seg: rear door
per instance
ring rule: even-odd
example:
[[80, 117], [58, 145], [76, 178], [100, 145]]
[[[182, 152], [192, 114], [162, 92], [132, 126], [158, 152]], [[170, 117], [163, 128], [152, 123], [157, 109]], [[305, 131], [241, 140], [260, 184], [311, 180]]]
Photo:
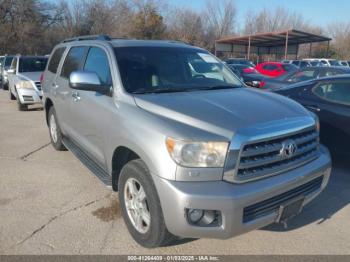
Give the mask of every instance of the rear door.
[[[110, 114], [110, 110], [114, 110], [115, 106], [112, 97], [107, 95], [103, 95], [97, 92], [78, 90], [72, 90], [71, 92], [79, 99], [70, 98], [70, 122], [69, 124], [72, 129], [72, 135], [74, 139], [84, 151], [92, 157], [102, 167], [106, 169], [106, 166], [104, 150], [105, 132], [109, 124], [108, 117]], [[86, 59], [82, 66], [82, 70], [90, 72], [95, 72], [103, 85], [112, 87], [111, 64], [111, 58], [109, 58], [107, 50], [103, 47], [95, 46], [91, 46], [87, 53]]]

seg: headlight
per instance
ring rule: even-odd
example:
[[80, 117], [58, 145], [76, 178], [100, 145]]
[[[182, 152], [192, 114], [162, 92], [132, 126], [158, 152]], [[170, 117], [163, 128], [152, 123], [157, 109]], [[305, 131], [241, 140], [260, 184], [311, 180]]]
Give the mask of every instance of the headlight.
[[31, 82], [29, 81], [22, 81], [20, 82], [18, 87], [20, 88], [33, 89], [33, 86]]
[[187, 167], [223, 167], [225, 163], [226, 156], [228, 148], [228, 142], [190, 142], [178, 140], [171, 138], [167, 138], [166, 142], [167, 148], [171, 156], [176, 163], [182, 166]]

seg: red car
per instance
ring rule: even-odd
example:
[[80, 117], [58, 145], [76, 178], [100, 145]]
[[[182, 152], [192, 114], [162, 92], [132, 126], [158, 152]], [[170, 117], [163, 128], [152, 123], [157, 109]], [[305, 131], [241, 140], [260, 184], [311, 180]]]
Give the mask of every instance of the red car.
[[298, 69], [296, 66], [291, 64], [278, 62], [265, 62], [257, 65], [255, 68], [258, 72], [264, 75], [272, 77], [278, 77], [287, 73], [289, 73]]

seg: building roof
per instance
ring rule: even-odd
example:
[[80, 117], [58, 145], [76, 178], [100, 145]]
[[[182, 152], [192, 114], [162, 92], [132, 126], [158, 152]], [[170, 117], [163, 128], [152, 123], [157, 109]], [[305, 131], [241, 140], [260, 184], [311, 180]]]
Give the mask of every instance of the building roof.
[[318, 42], [331, 41], [332, 39], [328, 37], [323, 36], [297, 30], [293, 29], [286, 30], [277, 32], [261, 33], [243, 36], [239, 36], [223, 38], [216, 41], [218, 43], [222, 43], [240, 45], [248, 45], [250, 40], [250, 45], [258, 47], [270, 47], [281, 46], [285, 45], [286, 41], [286, 37], [288, 33], [288, 45], [309, 43]]

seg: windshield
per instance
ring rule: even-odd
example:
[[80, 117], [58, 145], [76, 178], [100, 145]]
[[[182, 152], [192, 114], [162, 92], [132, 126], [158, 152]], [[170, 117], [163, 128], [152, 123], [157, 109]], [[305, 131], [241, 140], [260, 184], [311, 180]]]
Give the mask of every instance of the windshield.
[[129, 93], [143, 93], [178, 92], [197, 90], [240, 87], [242, 84], [230, 69], [213, 56], [206, 52], [201, 50], [185, 48], [155, 47], [117, 47], [115, 51], [116, 56], [122, 81], [125, 88]]
[[330, 65], [335, 66], [341, 66], [340, 62], [336, 60], [329, 60]]
[[10, 67], [12, 62], [13, 58], [12, 56], [7, 56], [5, 59], [5, 67], [6, 69]]
[[42, 57], [21, 57], [19, 60], [19, 72], [37, 72], [44, 71], [46, 66], [47, 60], [49, 59]]

